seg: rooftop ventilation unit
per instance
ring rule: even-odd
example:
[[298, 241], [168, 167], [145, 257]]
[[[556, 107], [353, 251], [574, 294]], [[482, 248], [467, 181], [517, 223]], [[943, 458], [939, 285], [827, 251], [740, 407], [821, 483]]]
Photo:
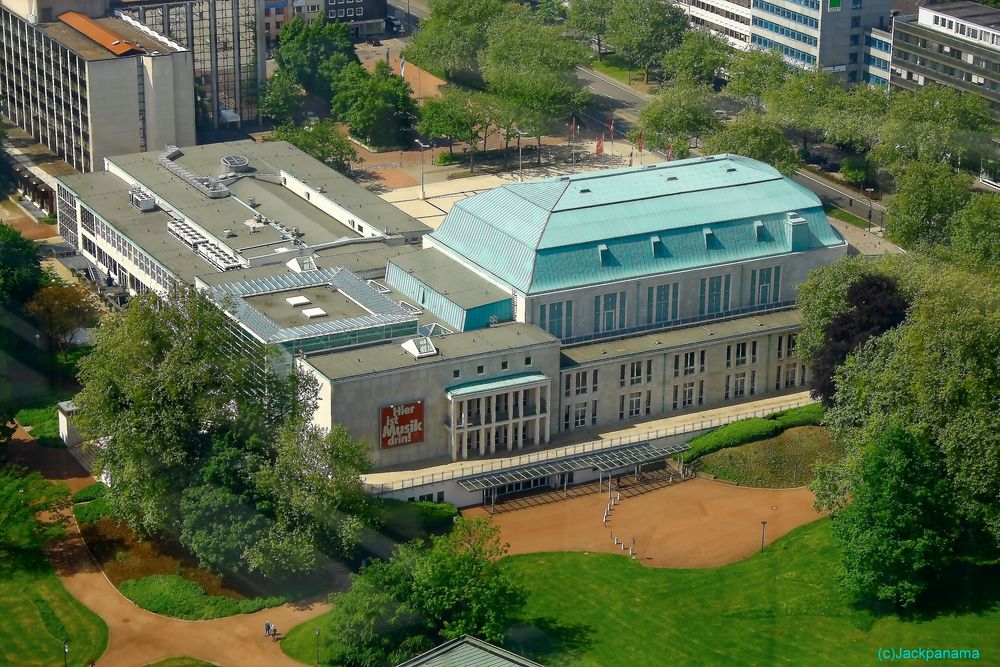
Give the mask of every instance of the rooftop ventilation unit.
[[179, 178], [209, 198], [214, 199], [228, 197], [231, 193], [227, 187], [207, 177], [199, 177], [174, 161], [183, 154], [176, 146], [167, 146], [165, 151], [159, 154], [157, 161], [159, 165]]
[[307, 308], [302, 310], [303, 315], [309, 319], [313, 319], [323, 317], [327, 315], [326, 311], [321, 308], [316, 307], [312, 308]]
[[225, 238], [232, 238], [236, 237], [236, 234], [233, 229], [226, 229], [225, 228], [224, 233]]
[[197, 230], [184, 221], [170, 220], [167, 224], [168, 232], [187, 246], [192, 249], [196, 249], [200, 245], [208, 243], [208, 239]]
[[297, 295], [290, 297], [286, 297], [286, 301], [290, 306], [294, 307], [306, 305], [310, 304], [311, 300], [307, 297], [302, 295]]
[[250, 162], [247, 157], [240, 155], [226, 155], [221, 158], [221, 164], [224, 172], [229, 172], [244, 173], [250, 170]]
[[417, 358], [429, 357], [437, 355], [438, 351], [429, 337], [421, 337], [407, 340], [401, 346], [406, 352]]
[[220, 246], [213, 243], [206, 242], [197, 246], [197, 253], [221, 270], [225, 271], [242, 268], [243, 264], [238, 258]]
[[136, 189], [129, 192], [129, 201], [132, 206], [143, 212], [148, 212], [154, 210], [156, 207], [156, 202], [154, 197], [150, 194], [140, 189]]

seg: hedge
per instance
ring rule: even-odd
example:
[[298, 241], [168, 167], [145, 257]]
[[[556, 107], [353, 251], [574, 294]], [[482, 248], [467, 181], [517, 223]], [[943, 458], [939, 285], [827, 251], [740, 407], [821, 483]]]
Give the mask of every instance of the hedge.
[[237, 599], [219, 596], [208, 596], [200, 585], [176, 575], [154, 575], [141, 579], [124, 581], [119, 587], [120, 592], [137, 605], [152, 612], [186, 620], [202, 620], [257, 612], [266, 608], [281, 605], [288, 600], [283, 597], [264, 597], [249, 599]]
[[74, 493], [72, 499], [72, 503], [83, 503], [95, 500], [104, 496], [108, 489], [104, 483], [100, 482], [96, 482]]
[[817, 425], [821, 422], [824, 411], [822, 404], [817, 403], [803, 406], [780, 412], [773, 413], [763, 418], [754, 417], [732, 422], [697, 437], [689, 442], [690, 450], [684, 453], [683, 458], [689, 462], [715, 451], [777, 436], [786, 429], [799, 426]]
[[458, 509], [451, 503], [422, 501], [408, 502], [391, 499], [384, 499], [380, 501], [381, 507], [381, 522], [384, 527], [415, 536], [443, 532], [450, 528], [458, 514]]

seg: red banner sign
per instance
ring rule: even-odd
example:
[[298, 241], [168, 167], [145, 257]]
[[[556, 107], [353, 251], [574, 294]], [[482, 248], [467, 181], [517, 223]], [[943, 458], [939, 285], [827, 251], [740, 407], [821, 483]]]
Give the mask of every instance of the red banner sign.
[[424, 404], [422, 400], [399, 404], [380, 407], [380, 428], [381, 448], [386, 449], [400, 446], [424, 443]]

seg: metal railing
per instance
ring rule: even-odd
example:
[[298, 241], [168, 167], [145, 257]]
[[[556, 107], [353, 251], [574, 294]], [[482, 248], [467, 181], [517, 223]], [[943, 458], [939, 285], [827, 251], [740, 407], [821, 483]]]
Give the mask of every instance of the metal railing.
[[447, 470], [384, 483], [366, 483], [365, 487], [368, 492], [376, 495], [418, 487], [480, 474], [516, 468], [540, 462], [572, 456], [639, 442], [650, 441], [705, 430], [750, 417], [759, 417], [815, 402], [806, 398], [728, 415], [698, 420], [670, 427], [554, 448], [517, 456], [474, 463]]

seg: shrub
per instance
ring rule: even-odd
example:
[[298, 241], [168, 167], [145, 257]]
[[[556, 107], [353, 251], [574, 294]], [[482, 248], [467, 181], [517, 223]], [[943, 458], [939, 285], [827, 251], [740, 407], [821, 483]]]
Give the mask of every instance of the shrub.
[[457, 508], [449, 503], [439, 503], [423, 501], [415, 502], [407, 502], [389, 499], [384, 499], [381, 504], [381, 522], [386, 528], [411, 537], [427, 535], [434, 533], [443, 532], [450, 528], [458, 514]]
[[697, 437], [689, 442], [690, 450], [684, 454], [684, 458], [689, 461], [718, 450], [772, 437], [780, 433], [783, 429], [778, 421], [761, 418], [748, 418], [731, 423]]
[[820, 403], [813, 403], [768, 415], [765, 419], [778, 421], [782, 426], [782, 430], [800, 426], [815, 426], [821, 424], [824, 414], [824, 406]]
[[87, 502], [81, 502], [73, 506], [74, 515], [78, 524], [82, 526], [87, 524], [98, 523], [103, 516], [112, 517], [113, 515], [110, 505], [105, 498], [102, 496]]
[[72, 499], [72, 503], [84, 503], [102, 498], [108, 490], [106, 485], [101, 482], [96, 482], [82, 489], [73, 494]]
[[282, 604], [287, 600], [283, 597], [264, 597], [240, 600], [226, 597], [207, 595], [202, 587], [177, 575], [153, 575], [142, 579], [125, 581], [119, 587], [120, 592], [137, 605], [152, 612], [187, 620], [203, 620], [228, 616], [251, 613]]

